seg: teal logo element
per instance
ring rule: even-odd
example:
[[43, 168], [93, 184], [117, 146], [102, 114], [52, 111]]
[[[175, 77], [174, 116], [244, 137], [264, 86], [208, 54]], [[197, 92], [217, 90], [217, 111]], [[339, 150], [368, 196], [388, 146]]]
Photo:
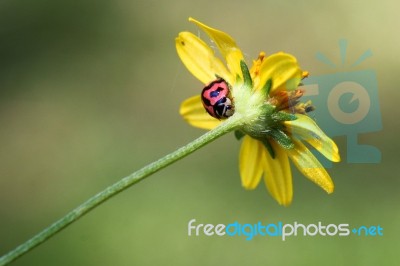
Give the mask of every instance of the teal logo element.
[[[316, 111], [309, 115], [316, 120], [318, 124], [325, 132], [329, 137], [343, 136], [347, 136], [347, 151], [341, 150], [342, 156], [345, 152], [348, 163], [379, 163], [381, 160], [381, 153], [378, 148], [367, 143], [360, 144], [358, 140], [361, 134], [375, 132], [382, 130], [382, 123], [379, 103], [377, 79], [375, 71], [371, 69], [365, 70], [357, 70], [316, 76], [311, 76], [303, 80], [305, 92], [304, 100], [311, 100], [316, 107]], [[340, 40], [339, 44], [342, 66], [346, 64], [346, 60], [347, 40]], [[357, 66], [372, 55], [371, 51], [367, 50], [349, 67], [353, 67]], [[316, 58], [320, 61], [334, 68], [340, 68], [321, 53], [317, 53]], [[331, 165], [327, 160], [316, 154], [326, 167]]]

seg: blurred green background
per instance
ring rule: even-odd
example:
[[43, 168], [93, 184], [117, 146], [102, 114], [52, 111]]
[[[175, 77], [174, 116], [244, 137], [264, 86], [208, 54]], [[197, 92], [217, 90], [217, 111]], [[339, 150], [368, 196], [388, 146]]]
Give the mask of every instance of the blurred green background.
[[[122, 177], [199, 136], [204, 131], [190, 127], [177, 113], [181, 101], [199, 92], [202, 86], [183, 66], [175, 52], [174, 39], [181, 30], [200, 31], [186, 20], [191, 16], [231, 34], [243, 50], [249, 63], [262, 49], [269, 54], [282, 50], [296, 55], [302, 67], [315, 75], [334, 73], [332, 69], [314, 58], [319, 50], [336, 62], [340, 60], [338, 40], [344, 38], [349, 41], [348, 60], [352, 63], [364, 50], [371, 49], [374, 55], [354, 70], [373, 69], [377, 72], [383, 131], [360, 135], [360, 142], [376, 146], [382, 151], [382, 162], [378, 164], [346, 164], [346, 137], [335, 138], [342, 152], [343, 162], [329, 170], [336, 184], [336, 192], [329, 196], [294, 170], [294, 203], [288, 208], [280, 207], [267, 193], [262, 184], [252, 193], [241, 188], [237, 164], [239, 145], [231, 134], [222, 138], [115, 197], [16, 262], [12, 265], [310, 265], [399, 265], [399, 171], [397, 106], [400, 62], [399, 7], [397, 1], [254, 1], [64, 1], [16, 1], [4, 0], [0, 5], [0, 255], [5, 253], [32, 236], [91, 196]], [[385, 229], [383, 237], [293, 237], [284, 242], [277, 238], [259, 237], [247, 242], [243, 237], [187, 237], [187, 223], [194, 218], [200, 223], [253, 223], [257, 222], [348, 223], [353, 226], [380, 225]]]

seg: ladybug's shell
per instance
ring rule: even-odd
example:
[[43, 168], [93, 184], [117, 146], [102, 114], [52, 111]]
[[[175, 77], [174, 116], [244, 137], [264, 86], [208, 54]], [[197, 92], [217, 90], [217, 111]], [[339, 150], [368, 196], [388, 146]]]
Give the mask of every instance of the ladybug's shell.
[[223, 118], [227, 118], [233, 114], [233, 110], [232, 101], [230, 95], [230, 90], [229, 85], [223, 78], [219, 78], [206, 86], [203, 90], [201, 96], [202, 102], [204, 107], [209, 114], [214, 117], [219, 119]]

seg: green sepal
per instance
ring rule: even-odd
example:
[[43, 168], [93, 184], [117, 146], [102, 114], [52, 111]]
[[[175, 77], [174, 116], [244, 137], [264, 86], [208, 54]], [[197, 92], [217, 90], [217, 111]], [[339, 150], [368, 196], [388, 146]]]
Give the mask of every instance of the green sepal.
[[277, 112], [275, 112], [276, 106], [272, 105], [268, 103], [265, 104], [261, 107], [262, 109], [263, 114], [266, 116], [271, 116], [272, 118], [272, 115]]
[[289, 136], [279, 129], [274, 129], [267, 133], [282, 147], [286, 149], [290, 149], [294, 148], [294, 144]]
[[269, 95], [269, 93], [272, 87], [272, 79], [268, 79], [262, 88], [262, 91], [266, 94], [264, 95]]
[[243, 132], [239, 130], [235, 130], [234, 133], [235, 137], [237, 140], [241, 140], [245, 135], [245, 133], [243, 133]]
[[297, 119], [296, 115], [294, 114], [289, 113], [281, 111], [278, 111], [271, 115], [272, 119], [276, 121], [292, 121]]
[[241, 60], [240, 63], [240, 65], [244, 80], [244, 84], [249, 88], [252, 88], [252, 79], [248, 68], [244, 60]]
[[274, 160], [275, 158], [275, 153], [273, 148], [269, 142], [267, 138], [260, 138], [259, 140], [263, 143], [265, 147], [268, 151], [270, 155]]

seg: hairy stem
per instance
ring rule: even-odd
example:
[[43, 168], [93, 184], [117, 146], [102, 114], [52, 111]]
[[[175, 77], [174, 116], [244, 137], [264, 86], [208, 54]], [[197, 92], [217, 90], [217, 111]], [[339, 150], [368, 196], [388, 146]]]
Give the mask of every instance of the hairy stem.
[[181, 159], [221, 136], [235, 129], [241, 124], [242, 118], [238, 115], [235, 114], [219, 126], [184, 146], [135, 172], [129, 175], [95, 195], [79, 206], [74, 209], [63, 217], [40, 232], [36, 235], [0, 258], [0, 266], [6, 265], [8, 264], [47, 240], [74, 222], [93, 209], [112, 197], [156, 172]]

